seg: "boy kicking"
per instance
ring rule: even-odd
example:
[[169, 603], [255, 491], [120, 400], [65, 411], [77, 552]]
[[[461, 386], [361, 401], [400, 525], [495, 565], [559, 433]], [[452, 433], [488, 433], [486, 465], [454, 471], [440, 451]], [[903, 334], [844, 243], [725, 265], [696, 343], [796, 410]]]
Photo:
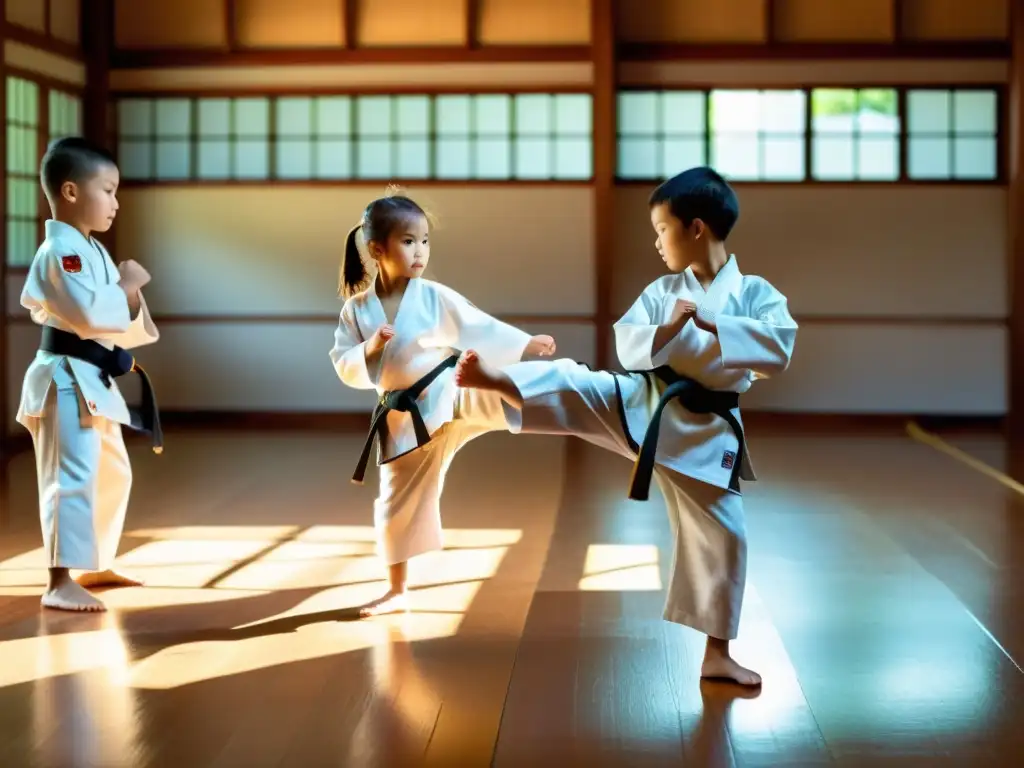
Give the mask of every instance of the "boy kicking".
[[569, 360], [525, 362], [497, 370], [485, 364], [473, 350], [466, 350], [457, 365], [456, 380], [461, 387], [496, 390], [503, 396], [512, 433], [573, 435], [635, 460], [629, 498], [645, 500], [652, 474], [657, 480], [667, 506], [675, 538], [672, 570], [664, 613], [665, 620], [692, 627], [708, 636], [701, 676], [732, 680], [743, 685], [760, 686], [761, 676], [732, 659], [728, 642], [737, 636], [745, 583], [747, 543], [740, 480], [756, 480], [745, 444], [738, 400], [756, 379], [783, 372], [789, 365], [797, 330], [785, 297], [763, 278], [743, 275], [724, 244], [739, 217], [737, 196], [721, 176], [708, 167], [698, 167], [670, 179], [653, 191], [649, 202], [656, 247], [671, 274], [651, 283], [614, 327], [617, 353], [626, 374], [593, 370]]

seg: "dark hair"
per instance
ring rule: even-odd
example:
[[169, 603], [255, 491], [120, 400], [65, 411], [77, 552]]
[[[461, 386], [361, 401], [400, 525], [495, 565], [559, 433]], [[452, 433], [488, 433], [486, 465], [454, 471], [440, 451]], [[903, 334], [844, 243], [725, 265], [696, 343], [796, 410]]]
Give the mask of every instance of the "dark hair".
[[688, 228], [695, 219], [701, 219], [718, 240], [725, 241], [739, 218], [739, 203], [736, 194], [723, 177], [710, 167], [702, 166], [689, 169], [665, 181], [652, 192], [648, 201], [651, 208], [667, 202], [672, 213]]
[[368, 250], [371, 241], [383, 246], [394, 231], [400, 226], [420, 217], [424, 217], [430, 222], [430, 218], [424, 208], [392, 186], [383, 197], [372, 201], [366, 208], [359, 223], [350, 230], [346, 239], [338, 290], [340, 296], [348, 298], [366, 288], [369, 283], [369, 274], [358, 248], [357, 235], [361, 230]]
[[110, 166], [117, 167], [116, 159], [106, 149], [82, 137], [72, 136], [57, 139], [50, 143], [41, 161], [40, 174], [41, 182], [48, 197], [52, 199], [59, 197], [62, 185], [67, 182], [81, 183], [94, 175], [101, 167]]

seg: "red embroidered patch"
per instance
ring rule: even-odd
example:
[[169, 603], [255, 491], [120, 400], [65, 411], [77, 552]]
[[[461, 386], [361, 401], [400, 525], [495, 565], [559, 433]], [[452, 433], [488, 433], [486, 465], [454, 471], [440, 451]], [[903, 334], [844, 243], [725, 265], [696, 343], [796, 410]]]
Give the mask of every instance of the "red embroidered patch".
[[61, 257], [62, 268], [69, 273], [80, 273], [82, 268], [81, 258], [77, 255], [70, 255]]
[[722, 468], [727, 469], [732, 469], [734, 465], [735, 457], [735, 453], [729, 451], [725, 451], [723, 455], [722, 464]]

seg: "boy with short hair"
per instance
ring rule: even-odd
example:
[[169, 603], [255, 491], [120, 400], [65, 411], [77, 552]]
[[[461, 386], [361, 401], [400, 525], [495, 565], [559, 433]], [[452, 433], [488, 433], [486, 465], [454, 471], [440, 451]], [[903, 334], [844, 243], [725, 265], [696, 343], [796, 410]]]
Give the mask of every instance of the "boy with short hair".
[[614, 327], [618, 357], [629, 374], [595, 371], [569, 360], [525, 362], [497, 370], [485, 365], [471, 349], [462, 354], [455, 380], [463, 387], [499, 390], [508, 406], [511, 432], [573, 435], [636, 460], [629, 498], [645, 500], [652, 472], [659, 482], [671, 520], [675, 539], [672, 571], [664, 614], [666, 620], [692, 627], [708, 636], [701, 676], [728, 679], [744, 685], [759, 686], [762, 678], [730, 657], [729, 643], [737, 634], [745, 582], [747, 542], [739, 479], [756, 480], [745, 446], [738, 401], [756, 379], [783, 372], [789, 366], [797, 330], [785, 297], [763, 278], [743, 275], [724, 245], [740, 214], [736, 194], [712, 168], [696, 167], [678, 175], [658, 187], [648, 200], [658, 249], [671, 274], [651, 283]]
[[[124, 522], [132, 480], [131, 468], [121, 431], [122, 424], [154, 434], [154, 450], [161, 450], [159, 420], [148, 379], [125, 349], [156, 342], [159, 337], [141, 292], [151, 276], [132, 259], [115, 266], [106, 249], [91, 235], [109, 230], [117, 211], [118, 166], [110, 154], [82, 138], [70, 137], [52, 142], [41, 163], [41, 182], [53, 216], [45, 224], [45, 238], [30, 265], [20, 301], [43, 331], [40, 346], [25, 375], [17, 420], [31, 432], [36, 458], [41, 526], [50, 579], [41, 602], [44, 607], [74, 611], [105, 611], [103, 603], [87, 591], [91, 587], [140, 585], [138, 581], [112, 570]], [[142, 376], [144, 414], [132, 414], [113, 379], [133, 370]], [[72, 581], [69, 569], [88, 571]]]

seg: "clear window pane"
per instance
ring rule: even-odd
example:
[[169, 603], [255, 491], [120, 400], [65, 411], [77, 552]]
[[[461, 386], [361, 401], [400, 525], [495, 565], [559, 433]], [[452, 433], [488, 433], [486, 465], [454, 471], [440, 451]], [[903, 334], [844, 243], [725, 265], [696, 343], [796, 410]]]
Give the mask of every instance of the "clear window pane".
[[777, 91], [766, 91], [760, 94], [760, 122], [763, 131], [802, 134], [804, 130], [806, 105], [804, 92], [799, 90]]
[[276, 153], [276, 173], [279, 178], [290, 179], [308, 179], [312, 177], [313, 165], [313, 147], [311, 139], [282, 139], [277, 140]]
[[441, 136], [468, 136], [471, 131], [471, 97], [460, 95], [442, 95], [435, 98], [436, 122], [436, 133]]
[[357, 101], [358, 132], [360, 137], [384, 138], [390, 136], [393, 130], [391, 96], [360, 96]]
[[995, 91], [965, 90], [956, 92], [953, 97], [954, 113], [954, 130], [959, 133], [984, 133], [995, 134], [997, 130], [997, 100]]
[[880, 137], [871, 136], [860, 138], [858, 148], [858, 167], [859, 177], [864, 180], [881, 181], [892, 181], [899, 178], [899, 142], [898, 137]]
[[191, 174], [191, 145], [187, 140], [169, 139], [158, 142], [156, 146], [156, 178], [163, 180], [180, 180], [189, 178]]
[[393, 175], [392, 160], [392, 140], [386, 139], [361, 139], [357, 146], [357, 177], [362, 178], [379, 179], [388, 178]]
[[276, 132], [278, 136], [293, 138], [308, 138], [312, 132], [313, 99], [303, 97], [284, 97], [276, 99]]
[[118, 144], [119, 168], [122, 175], [127, 179], [139, 180], [151, 178], [154, 174], [154, 170], [152, 162], [153, 150], [153, 144], [150, 140], [128, 139], [121, 139]]
[[467, 179], [471, 177], [471, 143], [468, 139], [448, 138], [439, 138], [436, 143], [435, 166], [435, 174], [437, 178], [450, 179]]
[[252, 138], [245, 138], [234, 141], [234, 178], [263, 180], [269, 178], [269, 143], [266, 139]]
[[705, 164], [705, 142], [702, 136], [691, 138], [667, 138], [664, 143], [664, 158], [661, 176], [668, 178], [687, 169]]
[[555, 153], [555, 178], [566, 180], [584, 180], [589, 179], [593, 176], [592, 163], [592, 143], [590, 139], [560, 138], [556, 140]]
[[805, 178], [804, 159], [804, 143], [802, 138], [778, 138], [770, 137], [764, 139], [761, 148], [763, 155], [763, 178], [768, 180], [789, 181], [796, 181]]
[[659, 174], [660, 142], [653, 138], [621, 138], [618, 143], [618, 177], [626, 179], [651, 179], [658, 178]]
[[522, 94], [515, 97], [515, 129], [518, 136], [541, 136], [551, 134], [553, 127], [553, 103], [551, 97], [546, 94]]
[[952, 170], [950, 166], [951, 156], [950, 142], [948, 138], [921, 138], [910, 136], [908, 140], [908, 174], [910, 178], [919, 179], [946, 179], [950, 177]]
[[346, 139], [321, 139], [315, 147], [317, 177], [322, 178], [347, 179], [352, 177], [351, 161], [352, 151], [352, 143]]
[[758, 131], [762, 128], [760, 92], [754, 91], [731, 91], [717, 90], [711, 92], [711, 103], [709, 108], [712, 132]]
[[397, 141], [397, 176], [407, 178], [428, 178], [430, 174], [430, 141], [422, 138], [402, 138]]
[[588, 94], [562, 94], [554, 96], [555, 116], [555, 124], [554, 129], [557, 134], [584, 136], [591, 136], [593, 127], [592, 108], [592, 97]]
[[424, 137], [430, 134], [430, 96], [400, 96], [395, 98], [397, 113], [396, 129], [399, 136], [417, 136]]
[[475, 149], [475, 177], [483, 179], [511, 179], [511, 144], [508, 139], [496, 138], [482, 138], [477, 141]]
[[858, 103], [857, 128], [861, 133], [898, 134], [900, 126], [900, 117], [898, 113], [898, 96], [895, 89], [862, 89], [858, 94]]
[[659, 107], [659, 94], [652, 92], [625, 92], [619, 94], [617, 109], [618, 133], [622, 136], [654, 136], [657, 131]]
[[230, 177], [231, 173], [230, 164], [231, 150], [229, 140], [221, 138], [201, 139], [197, 142], [198, 159], [198, 177], [205, 179], [225, 179]]
[[173, 139], [188, 137], [191, 132], [192, 102], [187, 99], [157, 99], [156, 104], [155, 127], [157, 136], [162, 138]]
[[351, 133], [352, 109], [351, 98], [346, 96], [333, 96], [316, 98], [315, 110], [317, 119], [316, 130], [319, 137], [349, 137]]
[[252, 98], [238, 98], [234, 100], [234, 131], [237, 136], [258, 139], [266, 139], [269, 135], [269, 126], [270, 104], [269, 99], [264, 97], [256, 97]]
[[[674, 92], [662, 95], [661, 122], [662, 131], [668, 136], [683, 134], [703, 134], [706, 128], [706, 119], [707, 109], [704, 92]], [[652, 121], [651, 128], [655, 125]]]
[[198, 100], [198, 132], [200, 137], [225, 137], [229, 135], [231, 130], [231, 103], [229, 99], [223, 98], [203, 98]]
[[760, 176], [760, 149], [758, 137], [747, 134], [741, 134], [731, 135], [727, 134], [715, 136], [712, 141], [711, 164], [723, 175], [734, 179], [747, 180], [757, 180]]
[[125, 99], [118, 102], [118, 128], [120, 137], [136, 137], [140, 138], [152, 136], [154, 132], [153, 121], [153, 115], [154, 107], [152, 101], [147, 99]]
[[[511, 97], [503, 94], [493, 95], [475, 95], [474, 100], [473, 118], [475, 126], [475, 132], [480, 136], [503, 137], [509, 135], [511, 128]], [[505, 141], [502, 145], [507, 146], [509, 142]]]
[[551, 142], [548, 138], [534, 137], [527, 137], [516, 140], [515, 164], [516, 166], [515, 177], [526, 179], [543, 179], [550, 178], [552, 174], [552, 149]]
[[954, 165], [956, 178], [965, 179], [985, 179], [989, 180], [997, 178], [997, 146], [995, 138], [981, 137], [957, 137], [954, 141]]
[[911, 134], [922, 133], [934, 133], [943, 134], [948, 133], [952, 125], [951, 104], [951, 94], [947, 91], [934, 91], [912, 90], [907, 93], [906, 102], [908, 121], [908, 129]]

